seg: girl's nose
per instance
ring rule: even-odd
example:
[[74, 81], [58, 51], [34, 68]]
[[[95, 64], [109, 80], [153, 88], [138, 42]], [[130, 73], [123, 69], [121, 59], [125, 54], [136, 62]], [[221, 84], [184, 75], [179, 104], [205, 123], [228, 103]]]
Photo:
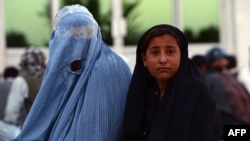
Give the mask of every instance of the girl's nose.
[[160, 63], [166, 63], [167, 61], [167, 55], [163, 53], [161, 53], [160, 58]]

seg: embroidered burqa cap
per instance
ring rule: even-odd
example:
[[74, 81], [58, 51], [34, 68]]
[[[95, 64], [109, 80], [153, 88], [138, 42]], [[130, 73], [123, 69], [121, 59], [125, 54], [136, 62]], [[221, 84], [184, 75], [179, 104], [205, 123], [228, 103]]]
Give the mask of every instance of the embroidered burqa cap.
[[32, 140], [51, 141], [65, 140], [72, 141], [117, 141], [121, 137], [122, 127], [121, 125], [123, 117], [124, 110], [127, 91], [130, 80], [131, 74], [130, 70], [127, 64], [103, 42], [99, 26], [89, 11], [83, 6], [77, 5], [63, 7], [58, 13], [55, 19], [55, 29], [51, 36], [49, 44], [49, 58], [41, 87], [37, 97], [25, 122], [21, 134], [14, 140], [23, 140], [28, 141]]

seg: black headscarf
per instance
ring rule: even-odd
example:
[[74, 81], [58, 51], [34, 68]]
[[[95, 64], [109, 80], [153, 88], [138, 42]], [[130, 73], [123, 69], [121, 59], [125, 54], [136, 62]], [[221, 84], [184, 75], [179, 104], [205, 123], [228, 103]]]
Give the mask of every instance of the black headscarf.
[[149, 78], [151, 77], [146, 67], [144, 67], [142, 58], [141, 56], [144, 43], [148, 33], [153, 30], [160, 28], [169, 30], [172, 35], [176, 38], [179, 43], [181, 54], [181, 61], [179, 69], [175, 75], [168, 83], [165, 93], [158, 106], [148, 137], [148, 141], [197, 141], [195, 140], [204, 141], [217, 141], [220, 131], [220, 121], [214, 100], [210, 97], [209, 91], [205, 83], [204, 77], [200, 71], [188, 57], [188, 43], [184, 34], [177, 28], [170, 25], [163, 24], [161, 25], [157, 25], [146, 31], [139, 41], [137, 47], [136, 58], [136, 62], [127, 98], [124, 120], [123, 125], [125, 131], [123, 141], [140, 141], [139, 137], [143, 129], [142, 129], [144, 106], [144, 100], [147, 89], [154, 80]]

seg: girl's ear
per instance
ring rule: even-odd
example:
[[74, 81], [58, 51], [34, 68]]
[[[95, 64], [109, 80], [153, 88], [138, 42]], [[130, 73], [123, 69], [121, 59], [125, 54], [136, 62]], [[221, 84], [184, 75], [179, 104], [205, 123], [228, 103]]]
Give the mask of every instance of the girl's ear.
[[143, 52], [141, 55], [144, 66], [145, 67], [147, 67], [147, 63], [146, 56]]

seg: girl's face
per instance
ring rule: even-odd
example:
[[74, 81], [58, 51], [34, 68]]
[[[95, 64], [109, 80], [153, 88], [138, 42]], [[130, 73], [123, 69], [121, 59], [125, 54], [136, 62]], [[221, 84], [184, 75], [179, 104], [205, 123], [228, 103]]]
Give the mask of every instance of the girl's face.
[[155, 78], [157, 82], [168, 82], [170, 78], [172, 78], [178, 70], [178, 69], [180, 65], [181, 55], [180, 48], [178, 44], [176, 39], [171, 35], [170, 34], [167, 34], [153, 38], [150, 42], [146, 51], [146, 54], [142, 54], [142, 58], [143, 60], [144, 66], [148, 68], [149, 73]]

